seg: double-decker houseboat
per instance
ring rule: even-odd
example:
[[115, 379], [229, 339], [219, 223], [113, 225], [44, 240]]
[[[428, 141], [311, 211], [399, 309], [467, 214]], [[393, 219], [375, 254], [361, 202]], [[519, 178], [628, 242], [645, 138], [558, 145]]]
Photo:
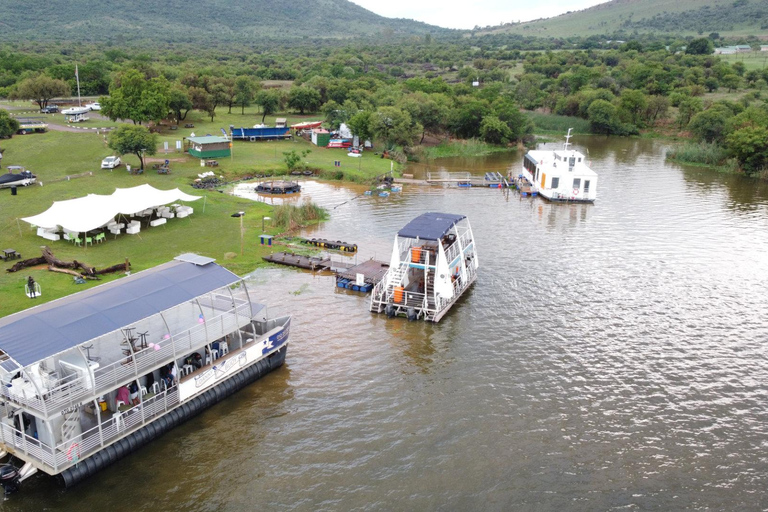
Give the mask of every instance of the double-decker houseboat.
[[592, 202], [596, 201], [597, 175], [588, 165], [585, 155], [573, 149], [569, 149], [571, 133], [569, 129], [563, 149], [553, 151], [537, 150], [529, 151], [523, 159], [521, 174], [512, 179], [518, 184], [518, 188], [530, 190], [533, 194], [537, 193], [551, 201]]
[[206, 258], [186, 253], [167, 263], [0, 319], [0, 449], [22, 462], [1, 467], [0, 483], [13, 492], [21, 480], [39, 471], [59, 477], [66, 486], [73, 485], [132, 452], [176, 426], [283, 364], [286, 356], [291, 317], [268, 318], [266, 309], [243, 279]]
[[414, 219], [399, 231], [395, 239], [389, 270], [373, 289], [370, 310], [379, 313], [385, 312], [389, 317], [405, 316], [410, 320], [422, 319], [436, 323], [447, 313], [450, 308], [475, 280], [477, 276], [478, 261], [473, 234], [469, 221], [464, 215], [441, 213], [426, 213]]

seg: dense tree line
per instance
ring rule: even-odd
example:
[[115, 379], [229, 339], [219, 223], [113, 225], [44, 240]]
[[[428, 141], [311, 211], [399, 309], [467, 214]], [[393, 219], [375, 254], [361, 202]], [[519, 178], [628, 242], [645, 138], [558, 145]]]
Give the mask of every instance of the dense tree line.
[[[763, 166], [760, 159], [746, 154], [767, 124], [755, 112], [761, 109], [759, 97], [751, 93], [739, 102], [707, 102], [705, 93], [719, 91], [761, 90], [768, 87], [768, 70], [747, 70], [742, 62], [728, 63], [709, 53], [717, 34], [686, 40], [638, 39], [612, 44], [613, 49], [522, 51], [510, 43], [524, 41], [520, 36], [478, 37], [468, 41], [429, 41], [423, 38], [396, 44], [359, 42], [347, 44], [265, 46], [256, 51], [172, 50], [151, 54], [140, 50], [84, 48], [77, 56], [63, 50], [38, 52], [0, 49], [0, 96], [31, 99], [42, 106], [53, 97], [70, 94], [74, 89], [75, 56], [84, 94], [102, 95], [103, 113], [113, 119], [130, 120], [139, 125], [169, 119], [181, 122], [193, 108], [214, 118], [218, 107], [243, 111], [250, 105], [258, 105], [264, 121], [268, 115], [288, 109], [300, 114], [321, 114], [334, 129], [345, 122], [362, 137], [375, 137], [390, 146], [411, 146], [422, 142], [428, 133], [440, 137], [479, 138], [493, 144], [509, 144], [523, 139], [532, 129], [522, 110], [531, 110], [586, 119], [595, 134], [630, 135], [654, 127], [689, 132], [701, 140], [730, 147], [730, 153], [748, 173]], [[274, 80], [290, 80], [290, 88], [275, 87]], [[581, 43], [589, 47], [591, 38]]]

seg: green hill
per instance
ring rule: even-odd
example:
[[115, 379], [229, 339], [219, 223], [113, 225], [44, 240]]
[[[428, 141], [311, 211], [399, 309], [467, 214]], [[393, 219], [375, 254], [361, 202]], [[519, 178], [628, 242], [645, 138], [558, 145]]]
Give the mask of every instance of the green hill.
[[95, 2], [88, 0], [58, 0], [23, 2], [12, 0], [0, 0], [0, 41], [53, 41], [120, 42], [142, 40], [161, 42], [209, 42], [219, 44], [260, 40], [267, 38], [344, 38], [362, 36], [404, 36], [443, 32], [448, 30], [411, 20], [384, 18], [346, 0], [293, 0], [289, 1], [267, 0], [250, 1], [220, 0], [185, 1], [179, 0], [102, 0]]
[[490, 28], [481, 33], [509, 33], [541, 37], [560, 37], [602, 35], [633, 32], [684, 35], [693, 35], [717, 32], [722, 36], [758, 35], [768, 33], [768, 0], [613, 0], [584, 10], [571, 12], [556, 17]]

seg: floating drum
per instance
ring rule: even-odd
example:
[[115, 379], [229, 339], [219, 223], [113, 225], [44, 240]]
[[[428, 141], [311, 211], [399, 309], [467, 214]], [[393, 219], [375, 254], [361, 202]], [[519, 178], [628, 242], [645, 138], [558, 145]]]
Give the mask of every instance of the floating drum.
[[395, 287], [394, 290], [394, 301], [397, 303], [401, 303], [403, 302], [404, 292], [404, 288], [402, 287]]
[[422, 253], [421, 247], [413, 247], [411, 250], [411, 254], [412, 262], [415, 263], [419, 263], [421, 259], [421, 251]]

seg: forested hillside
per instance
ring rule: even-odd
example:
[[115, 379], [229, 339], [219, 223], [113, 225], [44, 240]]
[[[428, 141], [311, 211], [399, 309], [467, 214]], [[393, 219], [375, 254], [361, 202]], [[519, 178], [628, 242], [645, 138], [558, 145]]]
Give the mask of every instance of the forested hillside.
[[276, 0], [261, 0], [257, 2], [239, 2], [232, 0], [208, 0], [203, 2], [138, 0], [104, 0], [97, 2], [85, 0], [51, 0], [47, 2], [18, 2], [10, 0], [0, 0], [0, 40], [18, 42], [51, 40], [124, 43], [133, 41], [234, 43], [262, 40], [266, 38], [295, 38], [308, 37], [345, 38], [359, 36], [395, 36], [443, 32], [447, 30], [410, 20], [384, 18], [346, 0], [294, 0], [287, 2]]
[[578, 36], [628, 34], [636, 32], [664, 34], [691, 35], [717, 32], [722, 36], [759, 35], [768, 25], [768, 0], [679, 0], [672, 2], [668, 0], [612, 0], [587, 9], [568, 13], [560, 16], [523, 23], [512, 23], [497, 27], [489, 27], [481, 33], [512, 33], [532, 36], [560, 38]]

